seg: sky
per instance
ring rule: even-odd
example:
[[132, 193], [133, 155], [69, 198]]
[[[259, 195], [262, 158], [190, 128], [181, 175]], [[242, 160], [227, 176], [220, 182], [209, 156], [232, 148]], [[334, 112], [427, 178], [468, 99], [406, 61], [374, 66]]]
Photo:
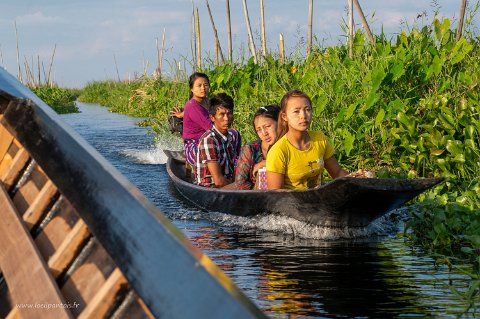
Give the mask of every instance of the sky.
[[[38, 76], [38, 64], [42, 78], [47, 74], [53, 56], [52, 77], [60, 87], [80, 88], [90, 82], [114, 79], [132, 79], [146, 73], [152, 75], [157, 65], [157, 40], [161, 46], [163, 32], [165, 32], [165, 51], [163, 57], [162, 73], [164, 77], [175, 77], [179, 65], [183, 73], [191, 71], [192, 51], [192, 5], [198, 8], [200, 19], [202, 58], [215, 58], [214, 35], [205, 0], [56, 0], [2, 0], [0, 7], [0, 65], [16, 77], [18, 73], [17, 52], [17, 38], [22, 71], [26, 65]], [[461, 0], [358, 0], [374, 34], [379, 34], [382, 29], [390, 38], [413, 26], [429, 24], [437, 12], [439, 18], [449, 18], [453, 27], [457, 26]], [[308, 0], [264, 0], [264, 11], [266, 30], [267, 50], [278, 53], [279, 33], [284, 34], [286, 54], [297, 51], [304, 52], [308, 25]], [[346, 41], [345, 33], [342, 28], [347, 20], [348, 0], [313, 0], [313, 32], [316, 42], [324, 46], [341, 44]], [[241, 56], [248, 56], [248, 36], [242, 0], [230, 0], [234, 61]], [[224, 56], [228, 50], [226, 0], [208, 0]], [[256, 49], [261, 49], [260, 0], [246, 0]], [[475, 15], [469, 28], [478, 33], [480, 19]], [[356, 28], [362, 28], [360, 17], [355, 10], [354, 17]], [[467, 5], [472, 9], [478, 0], [470, 0]]]

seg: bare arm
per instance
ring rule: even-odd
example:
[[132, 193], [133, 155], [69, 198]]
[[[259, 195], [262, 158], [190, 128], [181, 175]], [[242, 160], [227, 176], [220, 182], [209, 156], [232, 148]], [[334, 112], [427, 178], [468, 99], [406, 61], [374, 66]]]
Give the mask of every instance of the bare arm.
[[207, 166], [212, 176], [215, 186], [215, 187], [219, 188], [231, 183], [232, 181], [229, 180], [224, 177], [221, 171], [221, 168], [218, 162], [212, 161], [207, 163]]
[[279, 189], [283, 188], [284, 182], [284, 174], [273, 172], [267, 170], [267, 189]]
[[178, 107], [175, 107], [171, 110], [170, 115], [178, 118], [182, 118], [184, 117], [184, 113], [182, 109]]
[[333, 156], [328, 159], [324, 161], [324, 166], [332, 178], [334, 179], [339, 177], [348, 175], [349, 173], [341, 167], [334, 156]]

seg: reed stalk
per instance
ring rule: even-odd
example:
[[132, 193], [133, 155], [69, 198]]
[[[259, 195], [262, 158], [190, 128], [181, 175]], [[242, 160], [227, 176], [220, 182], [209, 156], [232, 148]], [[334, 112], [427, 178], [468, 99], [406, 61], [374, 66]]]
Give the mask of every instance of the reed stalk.
[[310, 55], [312, 47], [312, 31], [313, 11], [313, 0], [309, 0], [308, 4], [309, 4], [308, 23], [308, 34], [306, 58]]
[[113, 54], [114, 61], [117, 77], [117, 81], [120, 82], [121, 82], [119, 73], [118, 66], [115, 54]]
[[217, 49], [220, 55], [221, 62], [224, 63], [224, 58], [220, 43], [217, 31], [211, 11], [208, 0], [205, 0], [207, 8], [211, 22], [214, 34], [216, 41], [216, 51]]
[[155, 71], [155, 78], [158, 79], [160, 78], [160, 53], [159, 42], [158, 37], [154, 40], [156, 41], [156, 45], [157, 61], [157, 67]]
[[227, 19], [228, 37], [228, 52], [229, 60], [231, 61], [233, 60], [232, 55], [233, 55], [232, 42], [231, 22], [230, 11], [230, 4], [229, 0], [226, 0], [226, 7]]
[[38, 85], [42, 84], [41, 83], [41, 79], [40, 64], [40, 57], [41, 56], [37, 55], [37, 67], [38, 81]]
[[192, 15], [191, 19], [192, 23], [192, 37], [191, 48], [193, 60], [193, 66], [195, 72], [196, 70], [197, 63], [196, 58], [196, 49], [197, 45], [196, 40], [196, 34], [195, 15], [195, 9], [194, 0], [192, 0]]
[[16, 49], [17, 57], [18, 73], [17, 77], [20, 82], [24, 82], [22, 80], [22, 75], [20, 61], [19, 44], [18, 30], [17, 29], [16, 21], [14, 21], [15, 32], [16, 38]]
[[460, 9], [459, 20], [456, 35], [456, 41], [458, 42], [462, 36], [464, 19], [466, 6], [467, 4], [467, 0], [462, 0], [461, 2]]
[[3, 54], [1, 50], [1, 44], [0, 47], [0, 66], [4, 67], [4, 63]]
[[254, 59], [254, 63], [257, 64], [258, 62], [256, 54], [256, 50], [252, 33], [249, 17], [248, 11], [247, 4], [246, 0], [243, 0], [244, 13], [246, 21], [249, 39], [249, 45], [251, 53]]
[[165, 28], [163, 29], [162, 38], [162, 45], [160, 50], [159, 46], [159, 42], [157, 37], [156, 40], [156, 45], [158, 62], [156, 71], [156, 75], [157, 79], [161, 79], [162, 70], [163, 60], [164, 49], [165, 37]]
[[197, 6], [196, 11], [196, 25], [197, 43], [197, 63], [198, 69], [201, 69], [201, 39], [200, 24], [198, 8]]
[[165, 49], [165, 28], [163, 29], [162, 38], [162, 45], [160, 54], [159, 71], [159, 77], [161, 78], [163, 63], [163, 57]]
[[46, 85], [49, 83], [46, 83], [47, 79], [48, 79], [47, 74], [44, 63], [43, 64], [43, 60], [41, 64], [42, 66], [42, 70], [45, 83]]
[[285, 54], [284, 41], [284, 37], [282, 33], [280, 33], [279, 38], [279, 48], [280, 60], [283, 65], [285, 62]]
[[353, 11], [353, 0], [348, 0], [348, 13], [349, 21], [348, 25], [349, 35], [349, 55], [350, 59], [353, 59], [353, 44], [354, 30]]
[[260, 0], [260, 5], [261, 21], [262, 47], [262, 52], [264, 59], [265, 59], [267, 55], [266, 40], [265, 24], [264, 9], [264, 0]]
[[24, 63], [25, 81], [27, 86], [33, 86], [31, 72], [28, 62], [27, 58], [24, 55]]
[[375, 41], [370, 28], [368, 24], [362, 9], [358, 0], [354, 0], [354, 2], [356, 6], [360, 17], [362, 21], [363, 26], [366, 31], [371, 44], [375, 44]]
[[52, 76], [53, 76], [52, 72], [53, 62], [56, 50], [56, 45], [55, 43], [54, 48], [51, 58], [49, 67], [48, 80], [48, 85], [51, 87], [53, 87], [53, 83]]

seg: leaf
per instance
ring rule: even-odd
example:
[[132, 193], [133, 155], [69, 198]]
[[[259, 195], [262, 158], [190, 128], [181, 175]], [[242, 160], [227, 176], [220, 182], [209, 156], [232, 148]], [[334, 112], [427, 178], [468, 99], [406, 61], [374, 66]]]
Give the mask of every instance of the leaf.
[[446, 146], [447, 151], [453, 155], [455, 156], [459, 155], [463, 155], [463, 149], [462, 144], [460, 141], [456, 140], [448, 140]]
[[444, 125], [447, 129], [455, 129], [455, 122], [452, 116], [449, 115], [441, 112], [439, 112], [438, 115], [439, 118]]
[[373, 89], [369, 94], [367, 98], [365, 106], [362, 108], [362, 112], [364, 112], [369, 109], [372, 106], [379, 100], [380, 96], [380, 94], [377, 94]]
[[359, 104], [353, 103], [355, 104], [350, 104], [350, 105], [347, 109], [345, 113], [344, 121], [345, 120], [346, 120], [350, 118], [351, 118], [351, 117], [355, 111], [358, 105]]
[[379, 112], [378, 112], [376, 117], [375, 120], [375, 127], [378, 127], [382, 122], [385, 116], [385, 112], [383, 108], [380, 108]]
[[456, 44], [453, 50], [452, 51], [450, 58], [451, 60], [451, 64], [454, 65], [462, 61], [468, 53], [472, 50], [473, 46], [474, 45], [469, 44], [465, 38], [461, 38]]
[[404, 66], [403, 62], [399, 61], [400, 62], [395, 63], [391, 69], [392, 78], [392, 82], [394, 82], [400, 78], [403, 74], [405, 74]]
[[354, 143], [355, 139], [355, 136], [351, 134], [349, 130], [345, 128], [342, 133], [344, 140], [344, 146], [347, 157], [348, 156], [353, 148]]
[[401, 112], [400, 111], [397, 115], [397, 121], [401, 123], [407, 130], [410, 134], [411, 135], [415, 132], [415, 128], [416, 124], [415, 119], [411, 118], [408, 117], [405, 113]]
[[444, 153], [444, 150], [436, 149], [431, 149], [430, 152], [430, 154], [435, 156], [439, 156]]
[[373, 69], [372, 74], [372, 90], [375, 91], [379, 88], [382, 82], [386, 75], [386, 74], [381, 65], [378, 65]]
[[440, 59], [438, 55], [435, 55], [431, 65], [430, 67], [433, 72], [435, 75], [439, 75], [442, 69], [442, 68], [444, 61], [445, 60]]

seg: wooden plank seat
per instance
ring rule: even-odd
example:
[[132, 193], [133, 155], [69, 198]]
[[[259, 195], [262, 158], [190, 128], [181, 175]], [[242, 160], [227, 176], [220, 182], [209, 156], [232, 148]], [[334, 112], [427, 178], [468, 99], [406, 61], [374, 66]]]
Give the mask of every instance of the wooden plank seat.
[[[3, 310], [0, 317], [13, 318], [36, 318], [40, 317], [57, 318], [103, 318], [110, 314], [121, 311], [127, 313], [133, 318], [153, 317], [141, 299], [133, 292], [126, 279], [101, 245], [92, 235], [84, 221], [78, 215], [67, 199], [59, 193], [58, 189], [37, 164], [33, 161], [20, 143], [4, 129], [0, 128], [2, 142], [0, 146], [0, 174], [0, 216], [0, 266], [6, 286], [16, 287], [8, 291], [8, 308]], [[17, 159], [21, 157], [21, 166]]]

